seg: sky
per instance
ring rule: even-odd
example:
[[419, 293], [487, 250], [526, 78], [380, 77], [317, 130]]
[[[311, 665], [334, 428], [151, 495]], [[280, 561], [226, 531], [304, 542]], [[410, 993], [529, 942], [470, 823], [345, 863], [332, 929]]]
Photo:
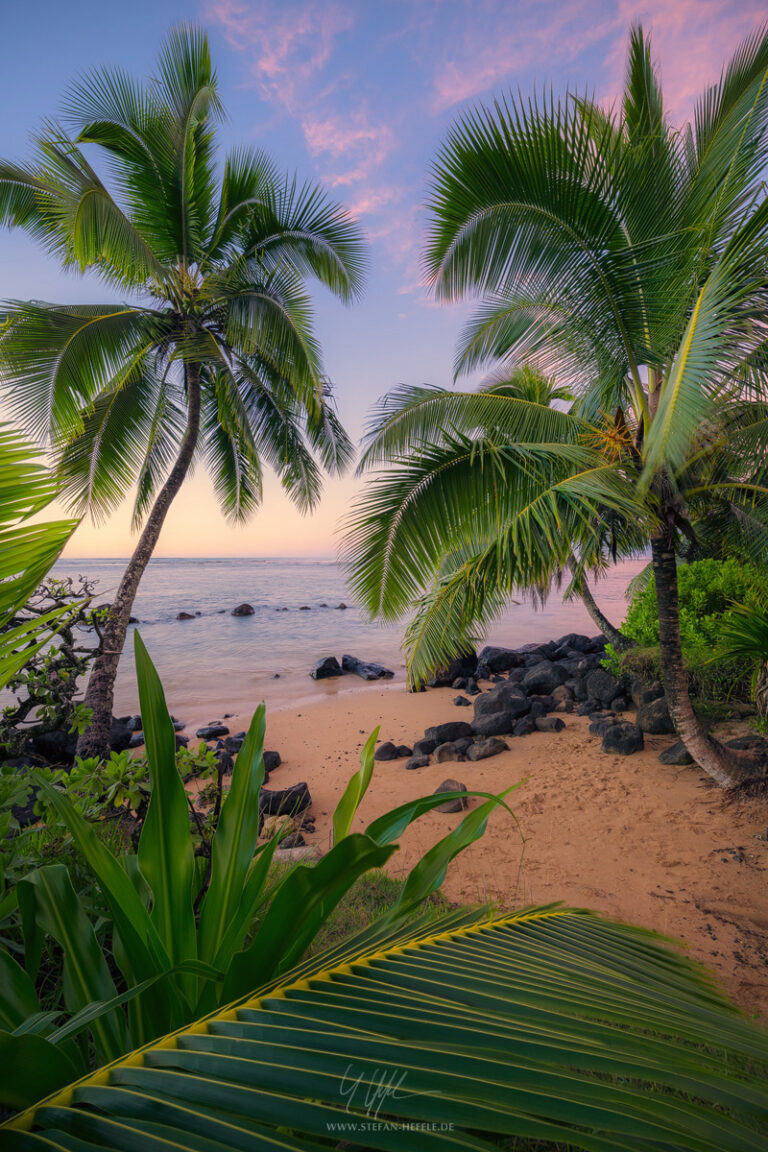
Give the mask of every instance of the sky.
[[[221, 132], [223, 150], [242, 143], [266, 149], [283, 169], [321, 181], [359, 220], [367, 239], [369, 272], [364, 300], [346, 308], [319, 287], [313, 288], [318, 333], [342, 420], [357, 441], [374, 401], [399, 383], [451, 386], [455, 340], [468, 314], [467, 305], [437, 306], [424, 286], [421, 265], [430, 166], [454, 119], [501, 94], [545, 88], [586, 90], [608, 104], [620, 93], [629, 26], [639, 21], [652, 31], [654, 53], [661, 67], [667, 105], [675, 120], [687, 118], [697, 93], [717, 79], [725, 60], [766, 15], [760, 0], [272, 0], [134, 0], [128, 6], [96, 0], [38, 0], [32, 5], [0, 0], [4, 38], [0, 79], [0, 155], [19, 161], [28, 153], [30, 136], [57, 108], [68, 83], [80, 73], [108, 63], [144, 77], [152, 71], [158, 47], [169, 28], [179, 21], [197, 22], [207, 28], [228, 118]], [[220, 515], [208, 480], [200, 470], [188, 482], [169, 513], [156, 553], [163, 556], [251, 556], [334, 555], [338, 529], [358, 486], [350, 477], [329, 482], [320, 508], [308, 518], [298, 514], [273, 479], [266, 484], [263, 509], [244, 527], [231, 528]], [[95, 279], [65, 274], [24, 234], [0, 232], [0, 298], [97, 303], [110, 298]], [[101, 527], [84, 521], [67, 548], [70, 556], [127, 556], [133, 548], [129, 500]]]

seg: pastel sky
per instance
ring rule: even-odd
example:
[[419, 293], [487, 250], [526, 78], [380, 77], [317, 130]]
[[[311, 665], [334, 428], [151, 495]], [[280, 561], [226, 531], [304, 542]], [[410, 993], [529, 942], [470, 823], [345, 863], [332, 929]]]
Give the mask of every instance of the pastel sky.
[[[283, 167], [324, 181], [358, 217], [368, 238], [370, 271], [364, 302], [347, 309], [316, 290], [318, 328], [342, 418], [357, 439], [372, 402], [399, 382], [450, 385], [454, 341], [466, 313], [462, 307], [436, 308], [422, 286], [420, 262], [429, 166], [452, 120], [472, 106], [510, 89], [570, 85], [608, 102], [620, 91], [628, 27], [638, 19], [653, 30], [655, 53], [661, 65], [668, 105], [676, 117], [686, 117], [697, 92], [718, 77], [723, 61], [766, 14], [760, 0], [272, 0], [137, 0], [119, 5], [101, 0], [49, 0], [12, 4], [3, 3], [3, 66], [0, 70], [0, 153], [15, 160], [26, 155], [30, 133], [55, 109], [72, 76], [93, 66], [112, 63], [143, 75], [152, 69], [158, 45], [171, 25], [181, 20], [201, 22], [208, 29], [229, 119], [223, 130], [223, 144], [247, 143], [266, 148]], [[169, 515], [157, 553], [164, 556], [333, 554], [335, 526], [348, 508], [356, 487], [351, 478], [330, 483], [319, 511], [309, 518], [298, 515], [273, 481], [267, 485], [264, 508], [246, 528], [229, 528], [221, 517], [203, 473], [190, 480]], [[31, 241], [19, 234], [0, 233], [0, 297], [92, 302], [106, 298], [96, 281], [63, 275]], [[71, 556], [126, 556], [132, 548], [127, 505], [100, 528], [84, 522], [69, 547]]]

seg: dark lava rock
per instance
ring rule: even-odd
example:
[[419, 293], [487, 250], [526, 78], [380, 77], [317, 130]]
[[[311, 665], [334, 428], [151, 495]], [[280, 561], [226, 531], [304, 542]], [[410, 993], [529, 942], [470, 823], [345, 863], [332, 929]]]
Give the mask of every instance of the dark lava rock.
[[198, 738], [206, 741], [229, 735], [230, 731], [228, 727], [222, 724], [212, 724], [201, 728], [197, 730], [196, 735]]
[[530, 705], [528, 714], [535, 720], [546, 715], [547, 710], [540, 700], [534, 700]]
[[618, 721], [615, 716], [604, 717], [600, 716], [593, 720], [589, 727], [589, 733], [596, 736], [602, 737], [610, 726], [615, 725]]
[[54, 731], [38, 734], [31, 738], [29, 747], [33, 753], [52, 764], [71, 764], [74, 760], [78, 738], [76, 733], [72, 734], [62, 731]]
[[224, 740], [223, 745], [228, 752], [233, 755], [239, 752], [245, 740], [245, 735], [237, 734], [233, 736], [229, 736]]
[[521, 665], [522, 657], [519, 651], [500, 647], [486, 646], [481, 651], [476, 662], [484, 669], [491, 673], [505, 672]]
[[[226, 750], [222, 748], [215, 753], [219, 765], [219, 769], [223, 775], [228, 776], [232, 774], [234, 767], [234, 760], [232, 756], [228, 754]], [[268, 773], [265, 773], [265, 780], [268, 779]]]
[[435, 763], [441, 763], [463, 759], [464, 751], [459, 749], [455, 742], [447, 742], [437, 746], [434, 752]]
[[110, 730], [109, 743], [111, 750], [118, 752], [123, 751], [129, 748], [133, 731], [120, 719], [113, 717]]
[[471, 701], [467, 698], [463, 696], [456, 696], [453, 702], [455, 706], [471, 706]]
[[529, 693], [540, 694], [550, 694], [568, 678], [566, 672], [560, 666], [549, 661], [540, 661], [527, 672], [523, 680], [523, 685]]
[[565, 681], [565, 686], [569, 687], [573, 693], [574, 699], [579, 702], [586, 702], [589, 698], [589, 694], [587, 686], [587, 680], [586, 676], [578, 676]]
[[[459, 687], [453, 682], [458, 679], [466, 680], [475, 673], [477, 665], [477, 656], [471, 652], [451, 660], [447, 666], [436, 670], [434, 674], [428, 681], [428, 687]], [[462, 683], [461, 688], [466, 686]]]
[[471, 761], [477, 761], [495, 756], [508, 749], [509, 745], [503, 740], [496, 737], [491, 737], [486, 739], [475, 742], [467, 751], [467, 758]]
[[187, 747], [189, 743], [189, 738], [178, 734], [175, 734], [175, 741], [176, 751], [178, 751], [183, 747]]
[[237, 617], [254, 616], [255, 610], [253, 606], [244, 602], [237, 606], [233, 609], [231, 615]]
[[466, 692], [470, 695], [476, 695], [480, 694], [481, 690], [475, 678], [472, 677], [468, 679]]
[[404, 768], [407, 770], [415, 770], [427, 766], [430, 762], [430, 757], [427, 755], [414, 755], [406, 761]]
[[463, 677], [459, 677], [450, 685], [454, 690], [461, 691], [466, 689], [467, 685], [467, 679]]
[[386, 741], [379, 746], [374, 753], [374, 759], [378, 761], [390, 761], [398, 758], [398, 753], [396, 745], [390, 741]]
[[564, 684], [557, 687], [553, 692], [551, 698], [555, 707], [566, 702], [571, 702], [574, 698], [572, 690], [565, 684]]
[[425, 756], [429, 757], [435, 750], [437, 746], [437, 740], [429, 738], [423, 738], [414, 742], [413, 749], [413, 755], [418, 756]]
[[590, 715], [595, 712], [600, 710], [602, 706], [599, 700], [593, 698], [585, 701], [577, 707], [576, 711], [577, 715], [582, 716]]
[[764, 738], [757, 733], [748, 733], [727, 741], [725, 746], [738, 750], [752, 750], [764, 748], [766, 742]]
[[637, 726], [644, 732], [655, 735], [670, 735], [676, 732], [669, 711], [667, 702], [665, 697], [661, 697], [643, 705], [638, 709], [636, 719]]
[[301, 832], [293, 832], [286, 835], [279, 840], [277, 847], [277, 851], [285, 850], [305, 846], [306, 841]]
[[301, 782], [288, 788], [279, 790], [270, 790], [262, 788], [259, 795], [259, 812], [264, 815], [293, 815], [304, 811], [310, 807], [312, 802], [309, 788], [305, 782]]
[[536, 731], [536, 722], [531, 716], [524, 716], [514, 724], [513, 735], [517, 737], [522, 736], [526, 736]]
[[128, 746], [129, 749], [137, 748], [143, 746], [145, 742], [143, 731], [137, 731], [131, 735]]
[[389, 679], [395, 676], [393, 672], [380, 664], [362, 661], [356, 657], [349, 655], [343, 655], [342, 660], [342, 669], [347, 672], [353, 673], [368, 681], [385, 678]]
[[504, 682], [505, 678], [501, 675], [497, 674], [493, 674], [490, 678], [492, 683], [496, 684]]
[[542, 732], [559, 732], [565, 728], [565, 723], [560, 717], [554, 716], [541, 716], [534, 720], [536, 730]]
[[613, 712], [621, 712], [625, 711], [629, 708], [630, 702], [625, 696], [621, 695], [610, 702], [610, 707]]
[[299, 610], [302, 611], [309, 611], [311, 610], [310, 606], [301, 606]]
[[518, 685], [507, 682], [499, 685], [482, 694], [474, 702], [474, 716], [477, 717], [502, 711], [510, 711], [517, 715], [522, 715], [528, 711], [529, 703], [523, 691]]
[[586, 653], [593, 650], [592, 641], [589, 637], [581, 634], [570, 633], [559, 638], [556, 642], [557, 646], [570, 648], [582, 653]]
[[602, 739], [602, 752], [625, 755], [630, 755], [642, 750], [644, 746], [643, 732], [637, 725], [625, 722], [620, 722], [607, 728]]
[[634, 679], [631, 684], [630, 689], [631, 698], [636, 708], [640, 708], [644, 705], [662, 697], [664, 694], [664, 689], [660, 681], [655, 681], [650, 684], [648, 684], [639, 679]]
[[171, 717], [174, 730], [175, 732], [182, 731], [186, 726], [186, 722]]
[[341, 602], [336, 606], [337, 610], [345, 610], [347, 609], [347, 605], [345, 603]]
[[141, 716], [137, 714], [129, 716], [120, 717], [119, 722], [124, 725], [129, 731], [134, 732], [141, 730], [143, 726], [142, 723]]
[[481, 739], [511, 733], [519, 716], [510, 711], [504, 710], [499, 712], [478, 716], [471, 725], [475, 736]]
[[264, 765], [266, 773], [268, 774], [281, 765], [281, 758], [279, 752], [272, 750], [265, 750], [263, 754]]
[[605, 708], [613, 699], [620, 695], [621, 687], [619, 680], [603, 668], [596, 668], [587, 675], [586, 684], [588, 698], [597, 698]]
[[[437, 806], [434, 810], [439, 812], [450, 813], [460, 812], [468, 806], [468, 801], [460, 796]], [[466, 793], [467, 790], [465, 785], [453, 779], [446, 779], [434, 790], [434, 795], [445, 793], [461, 792]]]
[[319, 660], [310, 674], [314, 680], [339, 677], [343, 675], [343, 670], [335, 656], [328, 656]]
[[424, 734], [426, 739], [435, 741], [435, 746], [446, 742], [453, 741], [462, 737], [473, 737], [473, 729], [468, 723], [460, 721], [455, 721], [436, 725], [426, 729]]
[[190, 620], [195, 619], [194, 614], [189, 613], [182, 611], [177, 614], [176, 619], [179, 620]]
[[398, 758], [407, 758], [413, 755], [413, 750], [411, 747], [404, 745], [398, 745], [397, 748], [397, 752]]
[[694, 760], [681, 740], [677, 742], [661, 752], [658, 758], [662, 764], [673, 766], [684, 766], [693, 764]]

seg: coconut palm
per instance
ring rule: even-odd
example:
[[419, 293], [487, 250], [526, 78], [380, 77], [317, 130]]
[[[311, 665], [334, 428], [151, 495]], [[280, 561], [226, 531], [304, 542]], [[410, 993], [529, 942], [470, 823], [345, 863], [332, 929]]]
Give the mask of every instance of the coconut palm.
[[490, 619], [514, 588], [538, 587], [573, 555], [589, 558], [607, 514], [650, 545], [657, 591], [665, 688], [678, 732], [699, 764], [725, 787], [737, 781], [726, 754], [706, 733], [692, 710], [681, 652], [677, 600], [676, 553], [693, 531], [694, 505], [716, 500], [753, 518], [766, 494], [761, 463], [766, 448], [764, 316], [768, 289], [768, 204], [762, 190], [768, 111], [768, 35], [764, 30], [745, 41], [717, 83], [697, 103], [693, 123], [675, 131], [668, 122], [648, 40], [638, 27], [631, 36], [626, 88], [621, 108], [607, 112], [588, 99], [504, 101], [470, 114], [453, 128], [434, 168], [427, 264], [438, 300], [480, 294], [481, 303], [462, 336], [456, 362], [457, 374], [491, 363], [498, 373], [529, 358], [568, 382], [579, 399], [569, 413], [502, 396], [422, 390], [395, 393], [377, 412], [364, 464], [395, 463], [395, 476], [374, 481], [353, 519], [348, 552], [359, 591], [371, 611], [395, 615], [416, 599], [419, 609], [408, 634], [412, 675], [468, 641], [472, 628]]
[[306, 278], [315, 277], [342, 300], [351, 301], [362, 285], [362, 243], [357, 225], [317, 187], [283, 177], [262, 152], [237, 148], [217, 164], [216, 129], [222, 110], [206, 37], [202, 31], [179, 26], [161, 49], [156, 77], [142, 84], [120, 71], [102, 69], [77, 82], [66, 99], [62, 123], [47, 124], [30, 163], [0, 165], [0, 221], [25, 228], [68, 268], [93, 271], [130, 303], [64, 306], [37, 302], [11, 303], [0, 345], [0, 362], [10, 406], [37, 437], [52, 444], [65, 495], [79, 512], [104, 517], [135, 484], [134, 524], [144, 527], [114, 599], [105, 631], [104, 655], [95, 662], [85, 696], [93, 721], [81, 741], [81, 755], [104, 751], [110, 726], [114, 681], [134, 598], [171, 504], [196, 460], [208, 467], [224, 514], [242, 523], [261, 503], [263, 466], [271, 466], [301, 510], [314, 507], [321, 489], [321, 465], [332, 472], [345, 468], [351, 448], [336, 416], [313, 328]]

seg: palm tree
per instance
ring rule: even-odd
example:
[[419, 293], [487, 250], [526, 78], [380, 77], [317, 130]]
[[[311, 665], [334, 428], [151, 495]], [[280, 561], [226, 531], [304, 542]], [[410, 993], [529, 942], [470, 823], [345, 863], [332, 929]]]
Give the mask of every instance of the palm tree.
[[407, 634], [413, 676], [468, 641], [472, 628], [490, 619], [514, 588], [539, 587], [573, 556], [590, 561], [607, 515], [650, 546], [657, 591], [664, 683], [677, 731], [701, 767], [727, 788], [738, 776], [726, 752], [710, 738], [696, 717], [689, 697], [679, 635], [676, 553], [692, 537], [696, 506], [716, 500], [749, 518], [765, 504], [764, 457], [768, 433], [764, 396], [768, 275], [768, 204], [762, 190], [768, 111], [768, 35], [764, 30], [745, 41], [720, 79], [698, 102], [693, 123], [678, 131], [669, 126], [648, 41], [638, 27], [631, 34], [626, 90], [621, 108], [607, 113], [588, 99], [505, 101], [471, 114], [453, 128], [435, 166], [427, 263], [438, 300], [479, 293], [482, 302], [463, 334], [456, 362], [457, 374], [491, 362], [500, 372], [527, 358], [570, 382], [578, 401], [568, 413], [503, 396], [402, 389], [381, 406], [372, 429], [363, 466], [395, 462], [395, 475], [375, 480], [353, 518], [347, 550], [358, 591], [372, 612], [397, 616], [417, 599], [417, 615]]
[[305, 282], [312, 275], [346, 302], [361, 289], [363, 264], [360, 231], [352, 219], [317, 187], [283, 177], [262, 152], [238, 148], [217, 165], [215, 127], [223, 114], [205, 33], [183, 26], [172, 31], [160, 54], [157, 74], [148, 84], [105, 68], [76, 83], [66, 100], [63, 125], [48, 123], [30, 165], [0, 164], [0, 222], [25, 228], [69, 268], [94, 271], [117, 292], [129, 294], [134, 303], [67, 306], [34, 302], [12, 303], [0, 345], [0, 361], [10, 405], [36, 436], [52, 444], [65, 495], [79, 512], [104, 517], [135, 484], [134, 524], [144, 527], [112, 604], [105, 632], [104, 654], [94, 664], [84, 700], [93, 718], [79, 745], [81, 755], [102, 754], [108, 742], [115, 677], [134, 598], [170, 507], [196, 459], [208, 467], [224, 514], [242, 523], [260, 504], [264, 464], [276, 470], [286, 491], [302, 510], [312, 508], [320, 496], [321, 466], [337, 473], [347, 465], [352, 450], [333, 408], [330, 386], [324, 377]]

